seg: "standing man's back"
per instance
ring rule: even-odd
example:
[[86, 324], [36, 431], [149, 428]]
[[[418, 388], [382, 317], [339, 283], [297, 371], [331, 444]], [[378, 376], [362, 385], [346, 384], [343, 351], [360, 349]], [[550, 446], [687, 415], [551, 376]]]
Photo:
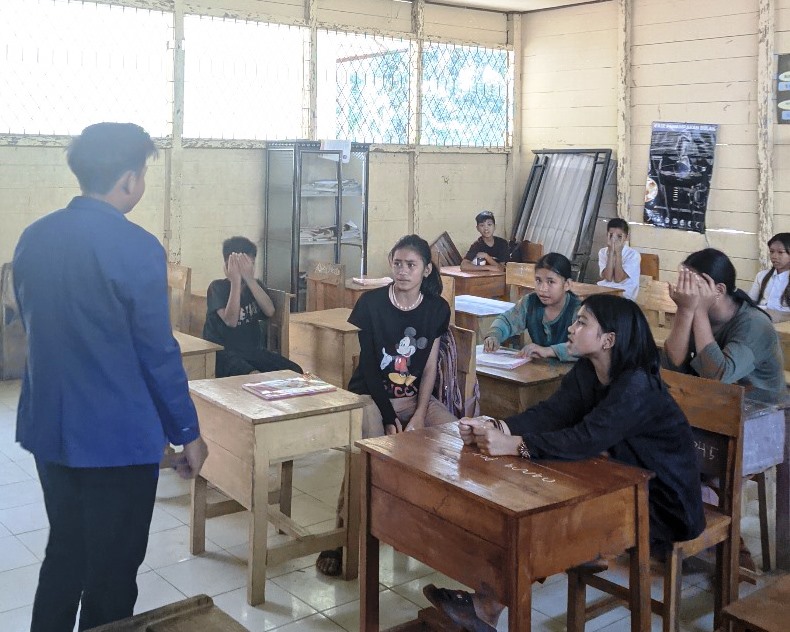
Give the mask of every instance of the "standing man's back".
[[14, 286], [28, 340], [28, 358], [18, 410], [17, 440], [35, 455], [50, 523], [50, 536], [34, 605], [32, 631], [72, 629], [81, 602], [80, 630], [131, 615], [137, 593], [135, 574], [144, 557], [161, 456], [167, 441], [186, 447], [179, 468], [183, 476], [196, 476], [206, 455], [177, 345], [172, 335], [168, 314], [165, 253], [157, 239], [124, 217], [143, 196], [146, 160], [157, 153], [149, 135], [137, 125], [104, 123], [87, 127], [68, 149], [68, 161], [84, 192], [64, 209], [50, 214], [25, 229], [14, 254]]

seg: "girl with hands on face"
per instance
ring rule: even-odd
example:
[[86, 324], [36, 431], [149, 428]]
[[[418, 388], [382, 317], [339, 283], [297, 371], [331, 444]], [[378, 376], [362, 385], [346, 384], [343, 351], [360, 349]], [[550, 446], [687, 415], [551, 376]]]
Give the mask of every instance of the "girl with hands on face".
[[[669, 393], [660, 376], [658, 351], [643, 313], [633, 301], [610, 295], [592, 295], [584, 301], [573, 324], [569, 326], [568, 350], [579, 357], [579, 361], [563, 379], [558, 391], [548, 399], [519, 414], [502, 421], [485, 417], [467, 418], [459, 420], [459, 430], [466, 447], [494, 457], [508, 455], [531, 459], [555, 459], [576, 460], [594, 457], [605, 451], [612, 459], [654, 471], [656, 476], [649, 482], [651, 552], [660, 557], [671, 548], [672, 542], [694, 538], [700, 534], [705, 524], [696, 454], [691, 429], [685, 416]], [[457, 595], [454, 591], [428, 586], [424, 592], [433, 603], [460, 624], [459, 608], [452, 604], [469, 603], [463, 614], [468, 619], [470, 614], [493, 629], [503, 608], [491, 595], [483, 593]]]
[[736, 272], [732, 263], [723, 252], [709, 248], [691, 254], [679, 268], [677, 284], [670, 287], [670, 295], [678, 309], [671, 331], [664, 345], [662, 364], [667, 368], [729, 383], [737, 383], [752, 387], [749, 396], [771, 403], [778, 401], [785, 391], [782, 354], [778, 337], [770, 319], [745, 292], [735, 287]]
[[550, 253], [540, 258], [535, 266], [535, 291], [523, 297], [514, 307], [495, 318], [484, 340], [484, 351], [493, 352], [499, 349], [504, 340], [527, 331], [532, 342], [519, 351], [519, 357], [536, 358], [557, 358], [562, 361], [575, 361], [574, 357], [567, 350], [568, 328], [573, 321], [579, 308], [580, 300], [570, 289], [571, 263], [566, 257], [558, 253]]

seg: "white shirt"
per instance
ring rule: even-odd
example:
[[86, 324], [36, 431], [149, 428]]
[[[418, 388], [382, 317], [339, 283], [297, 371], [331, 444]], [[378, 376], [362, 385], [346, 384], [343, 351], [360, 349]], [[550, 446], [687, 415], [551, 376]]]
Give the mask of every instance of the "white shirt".
[[[759, 303], [759, 306], [772, 310], [790, 312], [790, 306], [782, 304], [782, 298], [790, 278], [790, 271], [786, 271], [779, 274], [772, 274], [768, 282], [762, 299]], [[765, 277], [771, 270], [770, 268], [759, 272], [748, 295], [756, 302], [760, 292], [760, 288]]]
[[[641, 257], [640, 252], [624, 244], [622, 252], [622, 261], [623, 269], [627, 276], [626, 280], [619, 282], [600, 280], [597, 285], [615, 288], [623, 289], [625, 298], [636, 300], [640, 285]], [[606, 268], [608, 247], [602, 247], [599, 252], [599, 275]]]

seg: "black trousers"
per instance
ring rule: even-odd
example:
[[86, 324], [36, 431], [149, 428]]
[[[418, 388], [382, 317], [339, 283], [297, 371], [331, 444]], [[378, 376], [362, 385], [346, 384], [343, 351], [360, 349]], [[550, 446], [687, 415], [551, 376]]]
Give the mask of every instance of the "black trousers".
[[36, 463], [43, 491], [50, 528], [49, 538], [34, 601], [31, 632], [70, 632], [73, 628], [78, 608], [81, 604], [79, 631], [131, 616], [137, 596], [136, 574], [145, 557], [159, 471], [158, 464], [102, 468], [71, 468], [37, 459]]

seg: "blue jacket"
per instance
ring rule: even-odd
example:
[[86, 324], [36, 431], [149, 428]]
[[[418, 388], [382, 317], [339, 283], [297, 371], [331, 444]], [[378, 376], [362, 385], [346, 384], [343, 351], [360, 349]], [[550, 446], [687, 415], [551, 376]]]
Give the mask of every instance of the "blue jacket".
[[173, 337], [169, 318], [165, 252], [157, 239], [105, 202], [85, 197], [75, 197], [67, 208], [51, 213], [29, 226], [22, 234], [13, 256], [14, 288], [28, 339], [28, 355], [18, 409], [16, 439], [39, 459], [74, 467], [106, 467], [157, 463], [167, 440], [180, 446], [199, 437], [198, 420], [189, 393], [178, 345]]

